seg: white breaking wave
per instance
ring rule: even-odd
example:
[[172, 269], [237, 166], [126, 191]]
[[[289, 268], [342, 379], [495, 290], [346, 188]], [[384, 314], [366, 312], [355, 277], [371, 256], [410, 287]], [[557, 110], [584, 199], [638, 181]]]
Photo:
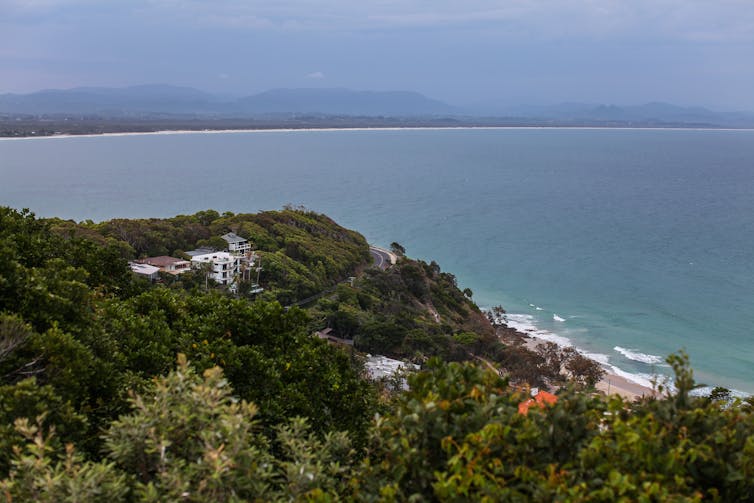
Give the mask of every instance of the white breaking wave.
[[570, 347], [574, 344], [566, 337], [561, 336], [546, 330], [541, 329], [535, 325], [533, 316], [526, 314], [507, 314], [507, 326], [521, 332], [536, 338], [555, 343], [561, 346]]
[[613, 349], [617, 352], [621, 354], [625, 357], [631, 360], [648, 364], [659, 364], [663, 363], [663, 359], [659, 356], [649, 354], [645, 354], [632, 349], [627, 349], [616, 345]]
[[[703, 397], [711, 395], [709, 394], [715, 389], [711, 386], [704, 386], [704, 387], [693, 389], [689, 394], [693, 396]], [[738, 398], [743, 399], [747, 398], [752, 395], [745, 392], [733, 389], [729, 389], [731, 398]]]
[[599, 353], [591, 353], [579, 350], [579, 352], [584, 356], [604, 366], [609, 366], [609, 356], [605, 354]]
[[[527, 314], [508, 314], [506, 325], [532, 337], [541, 340], [555, 343], [563, 347], [573, 347], [573, 343], [568, 338], [540, 328], [535, 324], [535, 316]], [[652, 388], [653, 380], [666, 386], [672, 385], [668, 377], [661, 374], [653, 375], [645, 373], [632, 373], [625, 371], [610, 363], [610, 356], [600, 353], [590, 353], [580, 350], [581, 354], [599, 363], [611, 373], [634, 383], [648, 388]], [[656, 358], [660, 358], [653, 355], [643, 355]]]
[[609, 368], [610, 372], [616, 375], [634, 383], [649, 388], [653, 388], [653, 380], [661, 384], [665, 384], [667, 387], [667, 382], [669, 377], [661, 375], [655, 375], [639, 373], [633, 373], [627, 372], [614, 365], [608, 364], [607, 367]]
[[553, 320], [556, 321], [560, 322], [564, 322], [566, 321], [565, 319], [561, 317], [556, 314], [553, 314]]

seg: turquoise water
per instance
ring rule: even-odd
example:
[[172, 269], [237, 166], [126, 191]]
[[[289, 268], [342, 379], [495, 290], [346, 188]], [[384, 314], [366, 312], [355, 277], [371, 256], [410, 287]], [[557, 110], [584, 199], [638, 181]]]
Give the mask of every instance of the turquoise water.
[[457, 276], [461, 286], [471, 288], [478, 305], [503, 304], [520, 327], [539, 330], [543, 336], [561, 337], [639, 380], [654, 372], [668, 372], [661, 360], [669, 353], [684, 347], [691, 356], [698, 380], [754, 393], [754, 131], [505, 129], [496, 130], [321, 131], [123, 136], [0, 141], [0, 204], [33, 209], [38, 215], [99, 220], [114, 217], [170, 216], [210, 208], [240, 212], [279, 208], [286, 203], [300, 204], [329, 215], [378, 244], [403, 243], [411, 256], [436, 261]]

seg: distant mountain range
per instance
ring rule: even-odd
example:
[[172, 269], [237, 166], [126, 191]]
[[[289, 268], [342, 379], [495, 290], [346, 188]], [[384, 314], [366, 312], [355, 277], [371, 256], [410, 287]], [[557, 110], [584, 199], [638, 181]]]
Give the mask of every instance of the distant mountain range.
[[111, 115], [128, 115], [144, 113], [171, 113], [190, 114], [211, 112], [215, 106], [221, 104], [210, 94], [192, 88], [162, 85], [145, 85], [122, 88], [83, 87], [64, 90], [45, 90], [29, 94], [0, 94], [0, 112], [5, 113], [36, 114], [88, 114]]
[[645, 125], [654, 123], [661, 124], [670, 123], [747, 127], [754, 125], [754, 112], [719, 112], [700, 107], [685, 107], [659, 102], [653, 102], [634, 106], [623, 106], [581, 103], [564, 103], [548, 106], [475, 107], [474, 111], [478, 114], [512, 117], [523, 117], [535, 119], [546, 119], [573, 122], [620, 122], [625, 124], [638, 123]]
[[240, 98], [224, 98], [191, 88], [162, 85], [144, 85], [122, 88], [107, 88], [85, 87], [63, 90], [48, 90], [27, 94], [0, 94], [0, 114], [56, 115], [75, 114], [116, 118], [123, 117], [183, 116], [233, 118], [302, 116], [301, 115], [371, 117], [456, 117], [462, 119], [499, 119], [501, 123], [616, 125], [662, 125], [754, 127], [754, 112], [718, 112], [698, 107], [682, 107], [665, 103], [652, 103], [636, 106], [623, 106], [576, 103], [566, 103], [549, 106], [522, 106], [502, 107], [495, 105], [479, 105], [472, 107], [456, 107], [415, 92], [401, 91], [358, 91], [340, 88], [276, 89]]
[[419, 116], [455, 114], [459, 111], [448, 104], [428, 98], [416, 92], [398, 91], [381, 92], [371, 91], [358, 91], [336, 88], [329, 89], [276, 89], [240, 99], [235, 102], [236, 109], [249, 114], [267, 113], [317, 113], [338, 115], [367, 116]]
[[414, 92], [399, 91], [383, 92], [342, 89], [276, 89], [237, 99], [228, 100], [191, 88], [162, 85], [145, 85], [123, 88], [77, 88], [66, 90], [48, 90], [27, 94], [0, 94], [0, 113], [33, 114], [94, 114], [106, 116], [157, 114], [178, 114], [231, 116], [240, 117], [277, 114], [310, 114], [368, 116], [427, 116], [459, 113], [454, 107]]

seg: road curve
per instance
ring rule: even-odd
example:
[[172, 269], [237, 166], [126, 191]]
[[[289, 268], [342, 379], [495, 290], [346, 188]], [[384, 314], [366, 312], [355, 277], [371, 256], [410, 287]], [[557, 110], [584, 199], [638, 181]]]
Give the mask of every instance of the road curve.
[[390, 267], [394, 263], [395, 259], [394, 255], [388, 251], [384, 249], [370, 245], [369, 251], [374, 261], [374, 265], [380, 269], [385, 270]]

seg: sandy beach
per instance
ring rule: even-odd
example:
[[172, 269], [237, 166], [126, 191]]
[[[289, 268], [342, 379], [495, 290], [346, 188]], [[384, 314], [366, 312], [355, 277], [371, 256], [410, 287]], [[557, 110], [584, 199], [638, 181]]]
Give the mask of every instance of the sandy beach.
[[703, 131], [752, 131], [752, 128], [656, 127], [633, 127], [567, 126], [546, 126], [540, 125], [500, 126], [471, 125], [467, 126], [377, 126], [331, 127], [271, 127], [228, 129], [169, 129], [149, 131], [132, 131], [104, 132], [73, 134], [71, 133], [17, 136], [0, 136], [0, 141], [78, 138], [163, 135], [212, 134], [245, 133], [278, 133], [301, 132], [372, 131], [397, 131], [416, 130], [420, 131], [455, 130], [600, 130], [609, 129], [632, 130]]
[[620, 376], [607, 372], [605, 376], [596, 386], [598, 390], [603, 392], [607, 395], [616, 394], [626, 399], [631, 400], [644, 396], [656, 396], [657, 392], [650, 388], [633, 382]]
[[[632, 381], [616, 374], [603, 366], [606, 371], [604, 378], [596, 384], [596, 389], [608, 395], [618, 395], [628, 400], [632, 401], [643, 396], [656, 396], [657, 392], [651, 388]], [[515, 329], [515, 332], [520, 338], [524, 345], [531, 351], [535, 351], [537, 346], [551, 341], [537, 337], [531, 334], [521, 332]], [[513, 330], [509, 328], [506, 330]]]

